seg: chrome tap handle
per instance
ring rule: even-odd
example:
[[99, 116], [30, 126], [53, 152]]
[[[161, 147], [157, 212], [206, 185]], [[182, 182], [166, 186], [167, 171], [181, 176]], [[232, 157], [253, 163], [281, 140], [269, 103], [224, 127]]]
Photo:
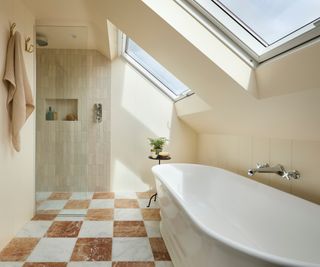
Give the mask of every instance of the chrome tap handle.
[[257, 163], [256, 166], [256, 168], [259, 168], [257, 169], [261, 168], [265, 168], [270, 167], [268, 163], [264, 163], [260, 164], [262, 163]]
[[284, 172], [284, 173], [282, 177], [288, 180], [297, 179], [299, 179], [301, 175], [300, 174], [297, 170], [292, 170], [294, 171]]

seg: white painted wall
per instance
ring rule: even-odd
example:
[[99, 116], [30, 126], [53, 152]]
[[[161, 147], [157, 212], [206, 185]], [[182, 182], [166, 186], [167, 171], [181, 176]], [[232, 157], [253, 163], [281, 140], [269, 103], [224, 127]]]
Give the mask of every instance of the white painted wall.
[[[5, 55], [9, 33], [10, 23], [16, 22], [17, 28], [21, 33], [23, 38], [30, 36], [32, 39], [34, 35], [34, 17], [19, 0], [0, 0], [0, 73], [1, 77], [0, 88], [0, 183], [0, 249], [10, 240], [23, 224], [32, 217], [34, 210], [35, 158], [35, 111], [22, 129], [21, 135], [22, 149], [20, 153], [16, 153], [12, 148], [9, 133], [9, 120], [6, 106], [7, 90], [2, 79], [4, 73], [5, 63]], [[35, 97], [35, 78], [35, 59], [34, 54], [24, 53], [29, 81], [33, 89], [33, 94]]]
[[111, 189], [114, 191], [142, 191], [150, 189], [154, 186], [154, 180], [150, 168], [158, 162], [148, 159], [150, 152], [148, 137], [164, 136], [170, 139], [170, 145], [166, 148], [170, 153], [173, 159], [169, 162], [194, 162], [196, 153], [196, 133], [177, 118], [174, 106], [174, 102], [165, 95], [156, 87], [123, 59], [119, 58], [112, 63], [111, 68], [111, 137]]
[[288, 192], [316, 203], [320, 204], [320, 176], [319, 172], [320, 152], [320, 141], [300, 140], [272, 138], [251, 136], [229, 135], [207, 134], [200, 134], [198, 137], [198, 162], [202, 164], [217, 166], [240, 174], [246, 176], [249, 168], [254, 168], [257, 163], [263, 163], [267, 162], [273, 165], [280, 163], [288, 170], [296, 169], [302, 174], [299, 180], [288, 181], [277, 175], [271, 174], [256, 174], [251, 178], [261, 182], [270, 185], [283, 191]]

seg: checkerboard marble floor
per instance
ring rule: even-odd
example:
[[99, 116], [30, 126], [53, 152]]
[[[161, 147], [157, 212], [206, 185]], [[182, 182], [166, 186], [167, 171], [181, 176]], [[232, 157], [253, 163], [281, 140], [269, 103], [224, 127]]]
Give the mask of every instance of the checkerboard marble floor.
[[81, 193], [42, 192], [37, 194], [37, 215], [20, 230], [17, 235], [0, 253], [0, 267], [104, 267], [173, 267], [171, 260], [159, 230], [160, 214], [157, 202], [152, 202], [151, 208], [146, 208], [149, 198], [154, 192], [128, 193], [113, 193], [109, 192]]

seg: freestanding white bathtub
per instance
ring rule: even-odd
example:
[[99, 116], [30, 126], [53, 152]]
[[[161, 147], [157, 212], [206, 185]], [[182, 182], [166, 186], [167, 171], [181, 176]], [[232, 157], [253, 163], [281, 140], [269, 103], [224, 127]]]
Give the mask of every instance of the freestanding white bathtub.
[[320, 266], [320, 207], [317, 205], [228, 171], [221, 169], [207, 166], [188, 164], [164, 164], [153, 167], [152, 170], [155, 176], [162, 218], [161, 225], [161, 232], [173, 261], [175, 267], [208, 267], [212, 266], [223, 267], [297, 266], [303, 267]]

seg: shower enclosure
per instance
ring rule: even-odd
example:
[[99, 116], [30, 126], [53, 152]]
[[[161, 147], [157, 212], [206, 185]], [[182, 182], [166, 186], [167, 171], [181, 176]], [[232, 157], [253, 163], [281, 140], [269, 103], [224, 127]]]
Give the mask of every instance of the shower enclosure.
[[37, 26], [37, 66], [36, 139], [36, 197], [38, 213], [58, 213], [58, 216], [85, 216], [86, 201], [78, 201], [92, 198], [93, 193], [109, 191], [110, 123], [110, 103], [109, 66], [106, 57], [96, 50], [88, 48], [88, 27], [60, 26]]

